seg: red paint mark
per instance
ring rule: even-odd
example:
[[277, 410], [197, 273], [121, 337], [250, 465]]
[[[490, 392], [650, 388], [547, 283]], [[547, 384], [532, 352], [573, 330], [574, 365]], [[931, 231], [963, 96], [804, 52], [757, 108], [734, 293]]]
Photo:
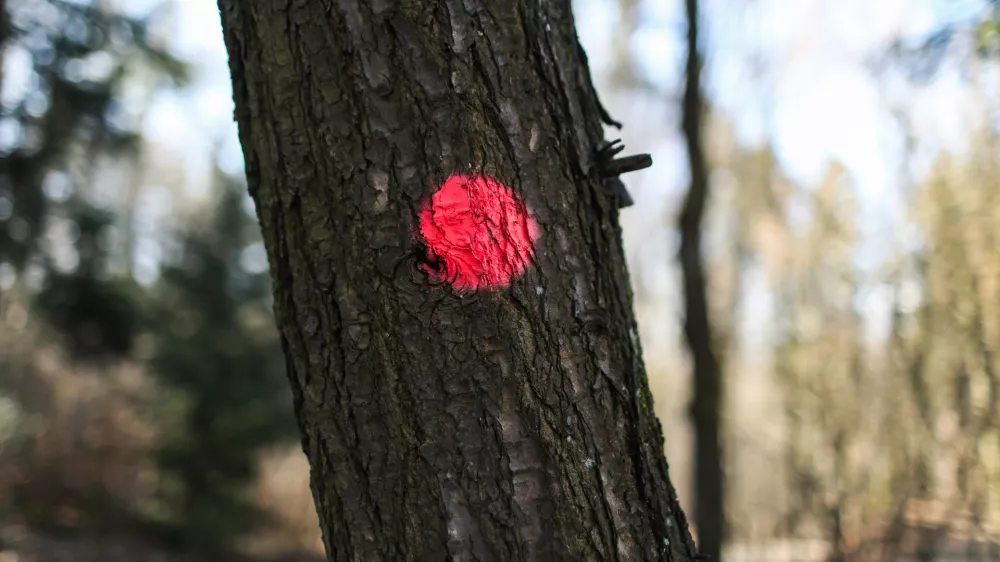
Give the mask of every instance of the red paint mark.
[[490, 289], [506, 286], [527, 268], [534, 254], [534, 243], [540, 235], [540, 229], [524, 205], [510, 189], [490, 177], [454, 175], [449, 177], [420, 212], [420, 232], [428, 246], [428, 260], [435, 265], [427, 268], [438, 280], [450, 282], [457, 289]]

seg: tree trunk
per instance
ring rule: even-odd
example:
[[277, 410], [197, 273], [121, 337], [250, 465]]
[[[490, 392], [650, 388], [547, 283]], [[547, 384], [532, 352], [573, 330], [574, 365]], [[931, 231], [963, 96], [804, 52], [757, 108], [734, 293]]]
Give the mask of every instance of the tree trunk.
[[[289, 2], [219, 0], [250, 192], [255, 202], [272, 270], [276, 319], [282, 339], [305, 451], [312, 468], [312, 488], [329, 557], [334, 560], [691, 560], [695, 552], [672, 486], [641, 358], [616, 208], [601, 180], [594, 151], [602, 138], [601, 111], [575, 31], [569, 0], [300, 0]], [[530, 267], [507, 287], [472, 291], [437, 281], [419, 225], [421, 206], [451, 174], [483, 174], [509, 186], [523, 200], [541, 229]]]
[[707, 556], [716, 561], [721, 560], [726, 530], [724, 480], [721, 443], [722, 372], [713, 347], [714, 342], [707, 302], [707, 284], [701, 248], [702, 221], [709, 194], [708, 167], [702, 144], [702, 125], [703, 103], [700, 80], [702, 61], [698, 44], [699, 15], [698, 0], [685, 0], [688, 24], [686, 84], [682, 110], [683, 129], [689, 157], [691, 184], [680, 215], [681, 248], [680, 257], [685, 296], [685, 331], [692, 357], [694, 375], [691, 414], [695, 435], [695, 484], [694, 517], [699, 543]]

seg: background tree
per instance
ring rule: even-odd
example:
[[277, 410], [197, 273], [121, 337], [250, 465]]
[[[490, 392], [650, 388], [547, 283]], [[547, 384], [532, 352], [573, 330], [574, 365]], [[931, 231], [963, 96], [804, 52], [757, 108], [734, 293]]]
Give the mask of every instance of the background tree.
[[[9, 133], [0, 152], [0, 262], [19, 270], [32, 264], [42, 278], [40, 311], [53, 316], [50, 323], [71, 341], [72, 348], [82, 355], [124, 354], [128, 351], [137, 322], [130, 279], [115, 274], [113, 260], [123, 256], [110, 254], [109, 230], [117, 220], [91, 198], [94, 182], [110, 159], [135, 159], [139, 141], [138, 124], [123, 101], [125, 86], [135, 85], [134, 70], [145, 67], [153, 79], [146, 89], [155, 90], [171, 79], [176, 85], [185, 79], [184, 66], [146, 36], [146, 24], [91, 2], [13, 0], [5, 3], [3, 38], [23, 57], [14, 60], [26, 83], [8, 86], [13, 93], [0, 110], [0, 119]], [[71, 249], [59, 257], [39, 245], [46, 234], [71, 238]], [[8, 62], [7, 72], [16, 69]]]
[[685, 138], [690, 172], [690, 186], [679, 217], [681, 242], [679, 255], [685, 294], [684, 328], [693, 364], [693, 397], [690, 410], [695, 432], [694, 470], [695, 490], [694, 518], [702, 550], [713, 560], [720, 560], [726, 531], [725, 514], [725, 494], [721, 434], [723, 387], [722, 369], [717, 354], [717, 341], [713, 333], [708, 304], [708, 286], [702, 252], [703, 219], [709, 199], [709, 168], [703, 144], [702, 118], [705, 111], [701, 88], [702, 57], [699, 42], [699, 4], [697, 0], [685, 0], [685, 10], [688, 26], [687, 41], [686, 76], [682, 112], [682, 126]]
[[211, 216], [182, 236], [177, 254], [169, 258], [149, 308], [155, 344], [149, 367], [165, 389], [157, 408], [161, 435], [156, 457], [164, 485], [159, 497], [166, 512], [164, 519], [177, 545], [204, 550], [229, 548], [259, 525], [265, 515], [249, 496], [249, 486], [256, 478], [257, 455], [263, 448], [293, 437], [295, 431], [281, 353], [270, 315], [270, 286], [258, 228], [245, 208], [246, 192], [242, 179], [219, 175]]
[[[258, 228], [248, 209], [243, 179], [217, 175], [213, 212], [196, 215], [163, 236], [174, 248], [160, 259], [160, 277], [143, 286], [134, 278], [137, 184], [147, 146], [140, 133], [143, 114], [156, 92], [185, 85], [189, 67], [169, 52], [153, 29], [169, 15], [161, 8], [142, 18], [126, 15], [105, 2], [65, 2], [57, 0], [14, 0], [4, 3], [2, 34], [9, 58], [4, 75], [21, 79], [7, 82], [0, 118], [4, 141], [0, 153], [0, 316], [10, 322], [0, 329], [0, 392], [17, 420], [43, 420], [17, 424], [0, 454], [0, 528], [11, 518], [41, 529], [139, 531], [181, 549], [231, 549], [251, 531], [264, 515], [252, 499], [259, 453], [266, 447], [293, 438], [294, 426], [280, 351], [270, 316], [270, 287]], [[137, 369], [156, 375], [157, 390], [122, 379]], [[38, 357], [59, 356], [57, 376], [39, 367]], [[12, 321], [19, 310], [28, 321]], [[153, 446], [143, 434], [156, 433]], [[151, 472], [159, 482], [147, 484]]]
[[[93, 457], [82, 459], [83, 439], [53, 437], [57, 425], [103, 424], [113, 415], [92, 410], [67, 412], [62, 396], [73, 393], [79, 380], [59, 383], [46, 376], [36, 361], [45, 343], [69, 351], [67, 361], [82, 371], [108, 371], [133, 350], [133, 342], [142, 325], [140, 289], [132, 278], [121, 274], [119, 266], [123, 256], [113, 241], [120, 216], [93, 196], [106, 182], [109, 162], [135, 160], [141, 140], [125, 92], [146, 93], [184, 82], [186, 69], [146, 32], [150, 21], [139, 21], [97, 3], [15, 0], [3, 3], [4, 91], [0, 122], [5, 132], [0, 154], [0, 313], [7, 321], [0, 346], [0, 392], [9, 397], [20, 418], [42, 420], [13, 433], [0, 463], [10, 467], [0, 483], [9, 504], [4, 507], [36, 526], [106, 526], [122, 512], [121, 493], [132, 488], [134, 470], [105, 470], [101, 463], [114, 457], [134, 459], [134, 443], [93, 446]], [[125, 437], [116, 426], [101, 428], [109, 442]], [[106, 403], [119, 405], [127, 399], [113, 392]], [[135, 80], [138, 69], [145, 69], [147, 81]], [[114, 491], [106, 484], [116, 476], [120, 481]], [[61, 453], [76, 459], [73, 464], [57, 458]], [[75, 476], [65, 474], [73, 465]]]

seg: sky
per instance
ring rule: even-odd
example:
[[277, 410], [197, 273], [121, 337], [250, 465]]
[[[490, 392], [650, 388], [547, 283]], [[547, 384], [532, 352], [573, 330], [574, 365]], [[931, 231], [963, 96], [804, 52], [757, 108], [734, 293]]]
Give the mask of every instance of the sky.
[[[891, 111], [901, 100], [914, 111], [911, 125], [927, 156], [943, 148], [962, 150], [967, 133], [982, 112], [957, 72], [945, 70], [931, 84], [919, 87], [875, 76], [869, 63], [895, 39], [916, 40], [946, 24], [967, 22], [985, 8], [981, 0], [702, 0], [707, 54], [706, 88], [713, 103], [733, 119], [739, 139], [750, 146], [771, 140], [784, 172], [804, 186], [817, 183], [832, 160], [842, 162], [854, 180], [864, 241], [857, 257], [861, 270], [873, 271], [900, 243], [898, 231], [905, 209], [897, 186], [904, 145]], [[575, 0], [578, 29], [599, 88], [612, 113], [627, 125], [621, 134], [627, 145], [654, 154], [654, 168], [625, 177], [638, 204], [624, 214], [626, 244], [652, 246], [660, 253], [642, 260], [659, 262], [661, 267], [643, 267], [667, 296], [676, 296], [677, 282], [671, 277], [669, 248], [673, 234], [665, 226], [664, 215], [674, 208], [687, 183], [686, 159], [676, 117], [676, 102], [682, 89], [685, 25], [682, 0], [642, 0], [638, 26], [628, 46], [644, 76], [658, 90], [642, 104], [613, 95], [610, 73], [621, 27], [616, 0]], [[228, 70], [216, 3], [208, 0], [173, 0], [177, 26], [172, 41], [179, 56], [195, 63], [195, 80], [185, 92], [162, 94], [145, 122], [145, 134], [184, 155], [192, 186], [203, 186], [213, 145], [222, 143], [221, 165], [229, 172], [241, 171], [242, 160], [233, 119]], [[885, 307], [886, 300], [875, 284], [863, 307]], [[129, 11], [140, 15], [158, 0], [127, 0]], [[916, 159], [917, 172], [926, 171], [930, 158]]]
[[[768, 135], [773, 138], [784, 168], [795, 178], [811, 184], [820, 178], [830, 158], [841, 160], [855, 176], [860, 194], [876, 196], [892, 183], [895, 139], [885, 137], [889, 122], [887, 102], [871, 72], [865, 69], [864, 61], [896, 37], [921, 37], [947, 21], [964, 21], [981, 9], [981, 2], [966, 0], [845, 0], [714, 0], [705, 2], [704, 11], [714, 25], [707, 26], [709, 55], [708, 88], [715, 103], [735, 117], [740, 137], [755, 144]], [[225, 167], [238, 170], [241, 163], [233, 125], [228, 70], [216, 3], [204, 0], [174, 0], [177, 20], [173, 43], [179, 55], [196, 63], [196, 79], [191, 89], [181, 94], [164, 94], [148, 120], [145, 132], [194, 151], [190, 141], [202, 138], [207, 146], [216, 139], [226, 140]], [[683, 2], [646, 0], [631, 51], [652, 82], [670, 95], [679, 91], [683, 58]], [[966, 130], [966, 93], [955, 73], [945, 73], [934, 85], [921, 91], [910, 101], [936, 110], [920, 113], [920, 136], [939, 139], [945, 145], [960, 145]], [[596, 74], [609, 71], [618, 20], [614, 0], [576, 0], [577, 24]], [[748, 55], [758, 53], [767, 59], [764, 82], [755, 86]], [[140, 14], [159, 2], [155, 0], [128, 0], [129, 11]], [[774, 108], [770, 123], [764, 116], [768, 100]]]
[[[864, 67], [864, 60], [897, 36], [918, 37], [949, 21], [963, 21], [981, 9], [981, 3], [965, 0], [838, 0], [716, 0], [705, 2], [704, 10], [710, 19], [708, 87], [716, 104], [734, 115], [742, 138], [757, 143], [767, 134], [773, 136], [783, 165], [795, 178], [810, 183], [820, 177], [829, 158], [839, 159], [854, 173], [861, 193], [876, 194], [892, 181], [888, 164], [891, 148], [885, 137], [887, 105], [872, 75]], [[228, 70], [216, 3], [204, 0], [174, 0], [177, 20], [173, 43], [179, 55], [196, 63], [196, 79], [191, 89], [181, 94], [165, 94], [147, 122], [146, 132], [185, 147], [195, 138], [224, 138], [238, 157], [232, 114]], [[641, 22], [631, 47], [640, 67], [662, 91], [673, 93], [680, 87], [684, 25], [681, 1], [644, 1]], [[937, 108], [921, 121], [922, 136], [939, 138], [946, 144], [961, 143], [964, 128], [952, 111], [967, 107], [957, 76], [945, 75], [913, 101]], [[592, 65], [598, 74], [610, 69], [611, 44], [617, 40], [616, 0], [576, 0], [577, 22]], [[747, 53], [762, 53], [774, 70], [768, 71], [764, 85], [746, 87], [753, 79]], [[128, 0], [129, 12], [144, 13], [158, 0]], [[768, 94], [775, 109], [770, 124], [763, 120], [762, 92]], [[239, 159], [228, 154], [224, 166], [239, 169]]]

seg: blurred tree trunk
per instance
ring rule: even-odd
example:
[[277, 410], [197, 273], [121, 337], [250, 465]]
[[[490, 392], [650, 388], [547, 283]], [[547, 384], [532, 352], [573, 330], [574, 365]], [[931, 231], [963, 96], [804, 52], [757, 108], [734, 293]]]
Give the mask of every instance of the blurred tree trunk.
[[[0, 47], [5, 48], [10, 35], [9, 25], [9, 18], [7, 10], [6, 0], [0, 0]], [[2, 88], [4, 73], [3, 57], [0, 57], [0, 92]]]
[[[594, 150], [602, 139], [601, 112], [575, 32], [569, 0], [490, 2], [447, 0], [318, 0], [284, 3], [219, 0], [250, 191], [256, 204], [273, 276], [276, 318], [283, 341], [305, 451], [312, 468], [312, 487], [329, 557], [335, 560], [692, 560], [695, 552], [671, 482], [638, 344], [617, 211], [598, 173]], [[463, 295], [431, 282], [419, 264], [424, 252], [414, 238], [416, 210], [448, 174], [482, 172], [512, 186], [534, 213], [542, 229], [533, 266], [508, 289]]]
[[691, 413], [695, 435], [695, 464], [693, 469], [695, 481], [694, 518], [700, 549], [713, 560], [721, 560], [721, 548], [725, 537], [724, 478], [720, 440], [722, 392], [722, 377], [720, 365], [713, 349], [713, 339], [707, 301], [707, 282], [701, 249], [702, 222], [708, 197], [708, 168], [702, 142], [702, 125], [703, 103], [700, 81], [702, 61], [698, 45], [698, 0], [686, 0], [686, 13], [689, 27], [687, 41], [686, 84], [682, 110], [682, 119], [690, 165], [691, 183], [680, 216], [680, 230], [681, 238], [680, 257], [685, 295], [685, 334], [690, 348], [694, 371]]

